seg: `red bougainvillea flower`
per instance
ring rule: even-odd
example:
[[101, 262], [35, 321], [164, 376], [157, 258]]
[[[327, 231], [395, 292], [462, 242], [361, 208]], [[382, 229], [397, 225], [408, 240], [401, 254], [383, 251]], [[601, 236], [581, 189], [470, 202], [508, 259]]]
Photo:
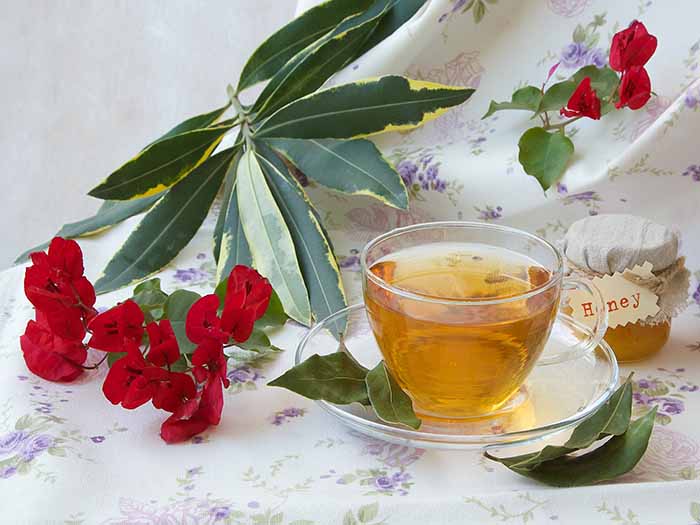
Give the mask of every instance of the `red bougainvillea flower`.
[[50, 243], [48, 253], [37, 252], [30, 255], [33, 265], [27, 268], [25, 275], [25, 294], [32, 304], [39, 310], [48, 311], [74, 306], [79, 302], [90, 311], [95, 303], [95, 294], [93, 286], [83, 275], [83, 256], [78, 244], [74, 241], [56, 237]]
[[173, 364], [178, 360], [180, 353], [178, 343], [169, 320], [164, 319], [159, 322], [150, 322], [146, 327], [148, 335], [150, 347], [147, 357], [148, 361], [159, 367]]
[[158, 383], [156, 392], [153, 398], [153, 404], [155, 408], [165, 410], [169, 412], [176, 412], [185, 402], [196, 397], [197, 390], [192, 377], [185, 373], [171, 372], [166, 378]]
[[184, 441], [204, 431], [209, 427], [209, 422], [202, 416], [199, 399], [191, 399], [180, 406], [161, 426], [161, 438], [168, 443], [176, 443]]
[[226, 296], [221, 319], [221, 328], [228, 333], [238, 342], [244, 342], [250, 337], [255, 321], [263, 316], [268, 307], [272, 292], [272, 288], [268, 280], [260, 275], [256, 270], [242, 265], [236, 265], [230, 274], [228, 279]]
[[645, 65], [654, 53], [657, 46], [657, 40], [655, 36], [649, 34], [643, 23], [635, 20], [631, 23], [629, 27], [615, 34], [612, 40], [609, 61], [610, 67], [619, 72], [624, 72], [635, 66], [641, 66]]
[[127, 409], [134, 409], [151, 400], [157, 391], [159, 382], [168, 379], [169, 371], [149, 365], [142, 356], [136, 343], [127, 341], [127, 355], [114, 362], [108, 373], [103, 385], [103, 392], [109, 401], [114, 404], [120, 404]]
[[595, 91], [591, 87], [591, 82], [590, 77], [585, 77], [578, 86], [571, 96], [565, 107], [560, 110], [560, 115], [568, 117], [587, 117], [597, 120], [601, 118], [601, 103]]
[[216, 377], [210, 377], [203, 389], [200, 404], [199, 410], [201, 417], [211, 425], [218, 425], [220, 421], [223, 408], [223, 394], [222, 381]]
[[217, 314], [220, 302], [218, 297], [214, 294], [209, 294], [198, 299], [191, 307], [187, 315], [185, 328], [187, 337], [195, 344], [199, 344], [205, 341], [210, 340], [216, 341], [223, 344], [228, 341], [229, 335], [221, 329], [221, 321]]
[[623, 73], [619, 89], [619, 97], [615, 104], [618, 109], [626, 106], [633, 110], [643, 107], [651, 97], [651, 83], [650, 78], [645, 68], [638, 66], [634, 66], [624, 73]]
[[87, 344], [93, 348], [108, 352], [124, 352], [126, 343], [134, 343], [138, 346], [141, 342], [144, 331], [143, 325], [144, 315], [138, 304], [130, 299], [93, 318], [87, 328], [93, 333]]
[[47, 253], [39, 252], [31, 254], [32, 265], [26, 269], [24, 283], [25, 294], [38, 311], [46, 313], [50, 328], [57, 335], [64, 338], [82, 340], [85, 334], [84, 322], [94, 316], [95, 291], [92, 285], [83, 275], [82, 253], [77, 242], [56, 237], [51, 242]]
[[30, 371], [38, 376], [51, 381], [69, 382], [75, 379], [83, 373], [81, 365], [87, 359], [87, 351], [81, 341], [64, 339], [52, 332], [43, 315], [39, 314], [39, 322], [30, 320], [27, 325], [25, 332], [20, 338], [20, 344], [26, 364]]
[[222, 344], [210, 339], [202, 342], [197, 348], [192, 356], [193, 373], [198, 382], [210, 381], [213, 378], [217, 378], [223, 383], [225, 387], [229, 386], [230, 382], [226, 376], [227, 370], [227, 359], [223, 352], [223, 348]]

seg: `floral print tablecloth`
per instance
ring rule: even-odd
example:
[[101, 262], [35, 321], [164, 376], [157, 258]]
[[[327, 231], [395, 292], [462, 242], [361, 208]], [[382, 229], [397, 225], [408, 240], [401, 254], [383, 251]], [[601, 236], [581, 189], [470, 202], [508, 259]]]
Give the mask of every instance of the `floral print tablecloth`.
[[[10, 523], [111, 523], [341, 524], [512, 523], [700, 524], [700, 246], [698, 222], [700, 198], [700, 43], [698, 2], [571, 0], [433, 0], [404, 28], [340, 74], [337, 81], [389, 73], [479, 88], [470, 101], [420, 130], [383, 139], [381, 144], [410, 189], [411, 210], [403, 213], [362, 197], [350, 198], [309, 187], [331, 231], [350, 295], [358, 298], [358, 251], [369, 238], [392, 227], [432, 219], [474, 219], [515, 225], [557, 240], [573, 221], [590, 214], [617, 212], [641, 214], [681, 230], [684, 253], [694, 275], [690, 308], [674, 322], [670, 343], [656, 358], [622, 369], [635, 371], [634, 411], [641, 413], [655, 405], [660, 410], [648, 452], [634, 471], [614, 483], [589, 488], [551, 489], [519, 477], [475, 452], [426, 451], [365, 438], [339, 425], [313, 403], [285, 391], [263, 385], [293, 363], [293, 349], [305, 329], [291, 324], [273, 338], [286, 352], [271, 360], [228, 370], [231, 383], [221, 425], [183, 445], [166, 446], [157, 435], [163, 415], [148, 407], [131, 412], [109, 405], [99, 391], [104, 368], [87, 374], [76, 384], [50, 384], [27, 373], [17, 341], [32, 313], [21, 292], [22, 267], [0, 273], [0, 521]], [[553, 63], [561, 62], [557, 74], [567, 75], [583, 65], [604, 63], [612, 33], [639, 17], [659, 39], [659, 50], [648, 65], [656, 97], [640, 112], [623, 111], [597, 122], [577, 122], [577, 155], [565, 178], [545, 195], [517, 164], [517, 138], [529, 124], [518, 112], [500, 113], [481, 121], [490, 98], [506, 99], [518, 85], [542, 82]], [[165, 288], [212, 289], [214, 269], [209, 242], [212, 224], [209, 220], [195, 240], [161, 276]], [[80, 241], [87, 258], [87, 276], [93, 279], [136, 222], [137, 217], [97, 238]], [[128, 295], [125, 290], [97, 299], [100, 307]]]

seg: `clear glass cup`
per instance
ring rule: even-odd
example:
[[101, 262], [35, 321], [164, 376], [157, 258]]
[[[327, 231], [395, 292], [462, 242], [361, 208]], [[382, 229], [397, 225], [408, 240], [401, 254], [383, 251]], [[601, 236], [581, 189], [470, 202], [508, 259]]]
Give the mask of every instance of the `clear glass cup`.
[[[589, 282], [563, 276], [562, 256], [556, 248], [545, 240], [521, 230], [487, 223], [457, 221], [419, 224], [393, 230], [370, 241], [361, 254], [364, 298], [370, 324], [385, 362], [396, 380], [412, 399], [418, 417], [455, 419], [483, 417], [501, 410], [515, 397], [535, 364], [546, 365], [576, 358], [597, 348], [607, 328], [607, 315], [600, 292]], [[454, 293], [439, 294], [416, 292], [393, 282], [393, 273], [408, 250], [419, 248], [422, 253], [441, 253], [458, 246], [455, 262], [455, 276], [471, 265], [498, 263], [493, 272], [485, 275], [483, 287], [489, 293], [503, 280], [522, 281], [524, 287], [521, 292], [462, 298]], [[561, 303], [561, 292], [566, 289], [582, 289], [592, 296], [597, 321], [589, 338], [571, 343], [570, 348], [551, 355], [541, 355]], [[518, 276], [502, 275], [503, 269], [512, 267]], [[398, 263], [391, 261], [396, 254]]]

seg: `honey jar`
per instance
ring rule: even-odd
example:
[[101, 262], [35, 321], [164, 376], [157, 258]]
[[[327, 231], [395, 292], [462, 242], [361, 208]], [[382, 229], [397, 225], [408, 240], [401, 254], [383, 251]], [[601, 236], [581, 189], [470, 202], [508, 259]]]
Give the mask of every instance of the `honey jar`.
[[[661, 350], [668, 340], [671, 332], [671, 321], [687, 304], [690, 272], [684, 267], [684, 258], [679, 256], [679, 235], [671, 229], [647, 219], [631, 215], [606, 214], [588, 217], [572, 224], [565, 237], [563, 247], [568, 272], [591, 280], [601, 288], [608, 308], [609, 326], [604, 339], [611, 346], [619, 362], [638, 361], [649, 357]], [[609, 292], [615, 285], [599, 286], [606, 274], [617, 280], [623, 279], [630, 282], [643, 296], [653, 298], [652, 313], [635, 315], [634, 309], [639, 306], [638, 295], [620, 298]], [[621, 305], [630, 310], [621, 321]], [[641, 268], [647, 268], [643, 274]]]

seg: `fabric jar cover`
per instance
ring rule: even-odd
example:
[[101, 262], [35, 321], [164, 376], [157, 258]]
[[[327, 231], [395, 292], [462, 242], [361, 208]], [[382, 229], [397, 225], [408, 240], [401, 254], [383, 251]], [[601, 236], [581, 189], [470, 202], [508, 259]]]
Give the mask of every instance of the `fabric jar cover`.
[[625, 277], [650, 290], [659, 297], [659, 313], [640, 322], [649, 325], [665, 322], [679, 314], [687, 305], [690, 273], [685, 267], [684, 258], [679, 256], [679, 235], [671, 229], [645, 218], [626, 214], [603, 214], [587, 217], [573, 223], [565, 235], [562, 247], [568, 272], [591, 279], [624, 271], [647, 262], [651, 264], [654, 277], [649, 279], [635, 278], [627, 273]]

